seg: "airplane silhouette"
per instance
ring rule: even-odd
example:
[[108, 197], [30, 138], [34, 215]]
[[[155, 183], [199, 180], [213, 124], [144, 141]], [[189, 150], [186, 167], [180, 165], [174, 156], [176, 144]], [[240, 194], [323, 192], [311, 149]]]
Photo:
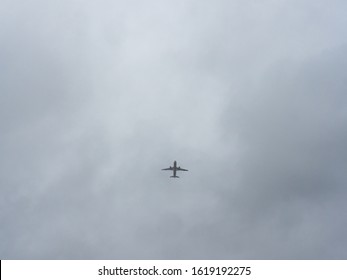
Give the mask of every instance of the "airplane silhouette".
[[179, 178], [179, 176], [176, 176], [176, 172], [179, 171], [189, 171], [186, 169], [184, 169], [180, 167], [177, 167], [177, 163], [175, 160], [172, 168], [171, 165], [169, 168], [165, 168], [161, 170], [172, 170], [173, 172], [173, 176], [169, 176], [172, 178]]

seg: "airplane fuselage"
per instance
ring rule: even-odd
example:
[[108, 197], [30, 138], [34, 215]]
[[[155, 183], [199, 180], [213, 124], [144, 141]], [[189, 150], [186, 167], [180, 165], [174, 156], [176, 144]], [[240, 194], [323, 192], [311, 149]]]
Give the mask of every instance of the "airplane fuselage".
[[178, 178], [180, 177], [176, 176], [177, 168], [177, 163], [178, 162], [174, 161], [173, 170], [173, 176], [169, 176], [171, 177], [174, 178]]

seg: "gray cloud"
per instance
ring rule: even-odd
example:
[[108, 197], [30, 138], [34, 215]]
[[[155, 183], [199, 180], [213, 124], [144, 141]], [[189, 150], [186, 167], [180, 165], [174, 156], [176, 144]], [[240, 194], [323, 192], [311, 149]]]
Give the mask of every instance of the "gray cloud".
[[[346, 137], [346, 45], [344, 1], [335, 1], [328, 6], [322, 1], [266, 1], [261, 3], [240, 1], [109, 1], [61, 1], [55, 4], [37, 0], [29, 4], [13, 1], [0, 4], [0, 61], [0, 166], [1, 208], [0, 255], [2, 259], [329, 259], [346, 258], [347, 234], [345, 196], [347, 155], [345, 149]], [[176, 160], [190, 170], [175, 181], [160, 170]]]

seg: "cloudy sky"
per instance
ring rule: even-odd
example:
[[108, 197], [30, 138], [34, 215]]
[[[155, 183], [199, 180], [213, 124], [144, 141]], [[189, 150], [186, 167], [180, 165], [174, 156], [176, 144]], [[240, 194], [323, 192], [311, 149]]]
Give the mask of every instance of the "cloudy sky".
[[[207, 1], [195, 0], [103, 1], [77, 0], [45, 1], [1, 0], [0, 8], [0, 259], [347, 259], [347, 15], [347, 1], [299, 0], [223, 0]], [[175, 161], [190, 172], [179, 173], [180, 179], [169, 178], [170, 172], [160, 171]]]

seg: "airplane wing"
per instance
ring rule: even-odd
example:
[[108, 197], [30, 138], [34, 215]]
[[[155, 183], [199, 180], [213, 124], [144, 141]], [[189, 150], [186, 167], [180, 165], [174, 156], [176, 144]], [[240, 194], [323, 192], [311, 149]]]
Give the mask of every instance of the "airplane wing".
[[182, 171], [187, 171], [189, 170], [178, 167], [177, 170]]
[[173, 170], [173, 168], [171, 167], [162, 169], [163, 170]]

